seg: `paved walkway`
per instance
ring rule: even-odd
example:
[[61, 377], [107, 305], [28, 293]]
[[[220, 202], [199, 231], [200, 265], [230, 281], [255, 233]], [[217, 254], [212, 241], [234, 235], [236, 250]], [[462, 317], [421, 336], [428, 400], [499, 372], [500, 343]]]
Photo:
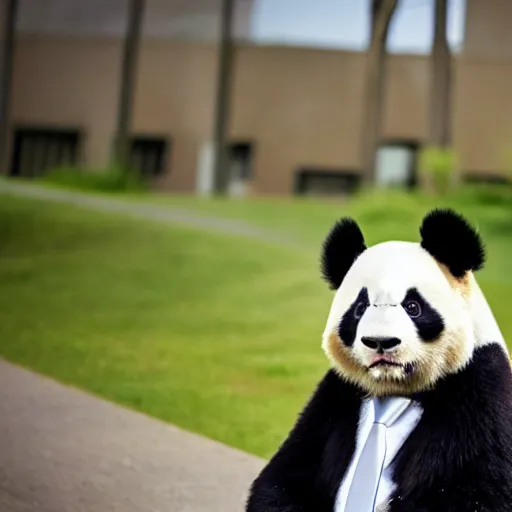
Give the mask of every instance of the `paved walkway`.
[[31, 183], [0, 179], [0, 193], [79, 206], [98, 211], [122, 214], [169, 224], [176, 224], [194, 228], [204, 229], [222, 234], [237, 235], [281, 246], [301, 248], [296, 241], [288, 238], [286, 234], [263, 229], [242, 221], [206, 215], [201, 215], [189, 210], [166, 206], [127, 200], [63, 189], [47, 187]]
[[248, 487], [263, 465], [262, 460], [96, 398], [0, 360], [0, 512], [242, 512]]

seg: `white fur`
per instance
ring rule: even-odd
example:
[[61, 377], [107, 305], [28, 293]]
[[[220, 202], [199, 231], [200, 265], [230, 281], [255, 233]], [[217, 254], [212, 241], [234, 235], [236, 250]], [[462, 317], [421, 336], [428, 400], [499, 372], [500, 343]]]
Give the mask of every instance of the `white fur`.
[[500, 329], [496, 321], [491, 309], [474, 276], [470, 276], [470, 288], [471, 292], [468, 298], [468, 305], [473, 324], [475, 340], [478, 347], [490, 343], [499, 343], [506, 352], [507, 350], [506, 344]]

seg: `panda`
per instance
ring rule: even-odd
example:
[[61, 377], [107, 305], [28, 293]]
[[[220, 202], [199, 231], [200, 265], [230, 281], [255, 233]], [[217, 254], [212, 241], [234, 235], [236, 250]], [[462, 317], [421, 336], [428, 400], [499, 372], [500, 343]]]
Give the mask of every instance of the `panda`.
[[[485, 251], [480, 236], [462, 215], [450, 209], [434, 209], [422, 219], [419, 243], [390, 241], [367, 247], [359, 225], [349, 217], [336, 222], [323, 244], [322, 267], [324, 277], [335, 291], [323, 338], [323, 348], [331, 364], [284, 443], [252, 483], [245, 511], [249, 512], [512, 512], [512, 372], [504, 339], [473, 273], [484, 265]], [[396, 410], [394, 423], [378, 419], [383, 410]]]

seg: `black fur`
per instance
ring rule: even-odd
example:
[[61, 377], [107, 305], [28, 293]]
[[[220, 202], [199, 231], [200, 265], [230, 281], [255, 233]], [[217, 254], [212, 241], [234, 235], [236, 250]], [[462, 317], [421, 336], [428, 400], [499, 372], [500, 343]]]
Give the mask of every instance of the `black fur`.
[[464, 276], [469, 271], [477, 271], [483, 267], [485, 260], [485, 248], [479, 235], [462, 216], [449, 209], [435, 209], [424, 218], [420, 231], [422, 239], [421, 244], [437, 261], [446, 265], [454, 276], [459, 278]]
[[[370, 306], [367, 288], [362, 288], [357, 297], [350, 307], [342, 317], [338, 330], [339, 337], [346, 346], [352, 346], [355, 340], [357, 327], [364, 311]], [[355, 315], [357, 308], [359, 315]]]
[[[512, 371], [506, 354], [498, 345], [493, 344], [477, 349], [470, 365], [458, 373], [444, 378], [433, 391], [419, 394], [413, 398], [420, 402], [425, 411], [421, 419], [396, 456], [394, 471], [395, 490], [389, 512], [512, 512]], [[333, 512], [337, 492], [354, 450], [357, 423], [363, 394], [359, 389], [346, 383], [330, 370], [320, 385], [286, 441], [253, 484], [247, 505], [247, 512]]]
[[366, 250], [366, 246], [363, 235], [357, 223], [352, 218], [343, 218], [334, 225], [327, 237], [323, 245], [322, 258], [322, 273], [324, 278], [330, 285], [331, 289], [337, 289], [341, 284], [346, 274], [358, 256]]
[[402, 302], [402, 306], [406, 305], [408, 301], [414, 301], [418, 303], [421, 309], [421, 314], [416, 318], [411, 318], [416, 327], [418, 334], [423, 341], [434, 341], [439, 338], [444, 329], [444, 323], [441, 316], [429, 303], [416, 288], [412, 288], [407, 291], [405, 298]]

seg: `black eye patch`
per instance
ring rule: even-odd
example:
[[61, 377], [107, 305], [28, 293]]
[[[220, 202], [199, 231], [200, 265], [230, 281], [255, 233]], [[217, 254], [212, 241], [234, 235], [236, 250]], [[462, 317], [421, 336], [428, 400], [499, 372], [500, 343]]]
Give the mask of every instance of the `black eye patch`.
[[401, 304], [405, 311], [409, 314], [411, 321], [415, 324], [418, 334], [423, 341], [428, 342], [435, 341], [444, 330], [444, 322], [441, 316], [429, 303], [416, 288], [410, 288], [407, 292], [405, 297]]
[[346, 346], [352, 346], [355, 340], [357, 327], [361, 318], [366, 310], [370, 306], [368, 292], [367, 288], [362, 288], [357, 297], [350, 307], [343, 316], [339, 325], [338, 332], [340, 338]]

